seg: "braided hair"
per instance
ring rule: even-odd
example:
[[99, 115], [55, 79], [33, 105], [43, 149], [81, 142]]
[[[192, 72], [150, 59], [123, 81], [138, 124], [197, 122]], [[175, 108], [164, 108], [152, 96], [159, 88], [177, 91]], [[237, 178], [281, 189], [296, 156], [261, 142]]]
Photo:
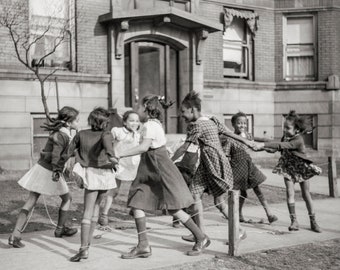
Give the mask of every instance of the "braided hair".
[[146, 112], [150, 119], [156, 119], [162, 122], [163, 118], [162, 108], [164, 110], [165, 110], [172, 106], [175, 102], [173, 101], [166, 102], [164, 97], [159, 96], [155, 95], [148, 95], [143, 98], [142, 103], [143, 104], [145, 108], [145, 112]]
[[52, 122], [50, 123], [45, 123], [40, 127], [47, 131], [51, 131], [53, 132], [57, 131], [61, 128], [63, 127], [67, 127], [67, 123], [75, 120], [79, 114], [79, 111], [72, 107], [68, 106], [64, 106], [63, 108], [58, 111], [58, 115], [56, 118], [52, 118]]

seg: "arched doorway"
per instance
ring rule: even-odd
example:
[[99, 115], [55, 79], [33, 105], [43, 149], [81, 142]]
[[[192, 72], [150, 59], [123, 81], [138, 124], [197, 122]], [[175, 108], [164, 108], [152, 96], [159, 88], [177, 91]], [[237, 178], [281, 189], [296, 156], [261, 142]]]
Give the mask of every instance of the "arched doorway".
[[171, 100], [176, 101], [174, 105], [166, 111], [164, 118], [164, 125], [167, 133], [177, 133], [180, 131], [179, 106], [180, 98], [179, 89], [178, 58], [179, 51], [167, 44], [148, 40], [139, 40], [126, 43], [124, 48], [125, 66], [125, 106], [128, 107], [136, 108], [141, 98], [148, 94], [153, 94], [165, 97], [167, 101]]

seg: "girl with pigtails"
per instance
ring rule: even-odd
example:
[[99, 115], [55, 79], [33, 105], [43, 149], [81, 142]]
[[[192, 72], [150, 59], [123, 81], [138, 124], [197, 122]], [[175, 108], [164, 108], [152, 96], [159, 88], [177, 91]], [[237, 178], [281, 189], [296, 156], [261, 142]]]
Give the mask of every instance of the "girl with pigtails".
[[79, 119], [79, 111], [71, 107], [65, 106], [59, 111], [56, 119], [50, 124], [46, 124], [42, 127], [51, 132], [46, 144], [37, 163], [18, 181], [18, 184], [30, 192], [28, 199], [19, 214], [13, 232], [8, 239], [8, 243], [15, 248], [22, 248], [25, 246], [21, 240], [21, 234], [24, 229], [25, 225], [28, 221], [28, 215], [32, 210], [41, 194], [50, 196], [59, 195], [62, 201], [59, 209], [59, 213], [57, 227], [54, 232], [55, 237], [72, 236], [77, 232], [77, 229], [65, 226], [67, 219], [67, 215], [71, 202], [71, 195], [63, 174], [64, 170], [64, 166], [68, 158], [67, 149], [71, 140], [71, 129], [78, 129]]

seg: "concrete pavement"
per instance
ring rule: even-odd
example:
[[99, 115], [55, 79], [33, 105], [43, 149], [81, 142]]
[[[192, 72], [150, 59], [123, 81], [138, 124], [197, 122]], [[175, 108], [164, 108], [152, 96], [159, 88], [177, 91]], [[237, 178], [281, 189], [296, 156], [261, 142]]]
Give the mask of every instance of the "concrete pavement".
[[[94, 239], [90, 249], [90, 258], [75, 264], [67, 260], [76, 253], [80, 244], [80, 235], [79, 231], [74, 237], [58, 239], [53, 237], [53, 231], [48, 231], [28, 233], [24, 233], [23, 237], [26, 247], [21, 249], [15, 249], [7, 245], [8, 235], [0, 235], [0, 269], [20, 270], [25, 269], [39, 270], [60, 269], [98, 269], [102, 270], [111, 269], [121, 270], [128, 269], [157, 269], [164, 267], [184, 264], [227, 254], [228, 247], [225, 243], [228, 236], [228, 229], [227, 222], [216, 209], [209, 209], [205, 214], [206, 232], [213, 242], [202, 256], [190, 257], [185, 255], [185, 251], [192, 249], [192, 244], [181, 240], [181, 236], [189, 233], [184, 227], [177, 229], [171, 227], [171, 217], [167, 216], [152, 217], [148, 218], [148, 225], [152, 230], [148, 233], [153, 254], [150, 258], [144, 259], [124, 260], [120, 258], [121, 253], [126, 252], [137, 243], [137, 237], [133, 222], [127, 222], [127, 230], [115, 230], [111, 232], [95, 231], [95, 235], [102, 236], [98, 239]], [[307, 212], [304, 202], [296, 202], [297, 217], [301, 227], [299, 232], [288, 232], [287, 228], [290, 223], [286, 203], [274, 204], [270, 206], [273, 213], [278, 216], [279, 220], [273, 224], [245, 224], [248, 238], [240, 243], [239, 250], [240, 254], [262, 250], [273, 249], [318, 241], [340, 238], [340, 199], [328, 199], [314, 201], [317, 216], [317, 220], [323, 231], [322, 233], [315, 233], [310, 230]], [[266, 217], [262, 206], [249, 204], [244, 209], [244, 215], [255, 220]], [[326, 177], [311, 179], [311, 191], [328, 195], [328, 183]], [[269, 179], [264, 183], [272, 185], [284, 187], [282, 177], [271, 174], [270, 170], [262, 169]]]

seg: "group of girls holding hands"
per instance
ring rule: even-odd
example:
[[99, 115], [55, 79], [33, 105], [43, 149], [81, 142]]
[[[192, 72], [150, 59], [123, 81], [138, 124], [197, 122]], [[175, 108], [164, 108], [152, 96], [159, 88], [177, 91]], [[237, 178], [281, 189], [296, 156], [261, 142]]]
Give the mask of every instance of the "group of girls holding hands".
[[[203, 207], [201, 199], [205, 191], [213, 196], [215, 205], [225, 218], [229, 218], [224, 196], [229, 189], [241, 190], [240, 203], [240, 221], [245, 222], [241, 209], [247, 196], [246, 189], [253, 189], [264, 208], [270, 224], [278, 219], [272, 214], [259, 186], [265, 180], [265, 176], [255, 167], [246, 149], [263, 150], [270, 152], [281, 151], [282, 155], [274, 171], [284, 176], [287, 192], [287, 202], [291, 220], [290, 230], [298, 230], [294, 201], [294, 183], [299, 182], [306, 203], [313, 231], [322, 232], [316, 221], [309, 189], [308, 179], [321, 172], [306, 156], [302, 135], [305, 130], [303, 119], [291, 111], [286, 118], [284, 126], [284, 135], [281, 142], [256, 142], [246, 131], [246, 115], [242, 113], [235, 114], [232, 120], [234, 132], [227, 128], [214, 117], [206, 117], [201, 112], [201, 100], [196, 92], [189, 92], [180, 105], [181, 115], [187, 124], [187, 136], [185, 142], [174, 154], [171, 161], [166, 148], [166, 136], [162, 125], [163, 113], [172, 103], [159, 96], [151, 95], [144, 97], [138, 111], [127, 111], [123, 116], [123, 127], [115, 127], [111, 130], [107, 130], [109, 122], [109, 112], [102, 108], [95, 108], [88, 117], [89, 129], [79, 131], [72, 139], [70, 130], [78, 128], [79, 112], [71, 107], [62, 107], [53, 123], [44, 126], [51, 133], [39, 160], [18, 182], [21, 186], [29, 191], [29, 198], [19, 213], [15, 227], [8, 240], [10, 245], [17, 248], [25, 247], [21, 240], [21, 235], [29, 216], [40, 195], [59, 195], [62, 201], [59, 211], [58, 223], [54, 233], [56, 237], [73, 236], [78, 230], [66, 226], [67, 216], [71, 201], [71, 197], [64, 175], [64, 166], [69, 157], [75, 156], [73, 174], [79, 186], [84, 187], [84, 209], [80, 232], [81, 245], [78, 253], [69, 259], [74, 262], [88, 258], [91, 241], [97, 222], [103, 225], [108, 225], [108, 213], [114, 198], [118, 193], [122, 181], [132, 181], [126, 205], [131, 209], [130, 213], [134, 218], [138, 234], [138, 244], [128, 252], [121, 255], [123, 259], [145, 258], [153, 255], [147, 236], [145, 211], [166, 210], [175, 220], [179, 221], [192, 233], [188, 236], [182, 236], [184, 240], [194, 242], [193, 248], [186, 253], [190, 256], [200, 255], [210, 244], [210, 239], [205, 233], [203, 222]], [[196, 157], [199, 151], [199, 160], [197, 170], [192, 168], [196, 162], [191, 162], [190, 157]], [[182, 165], [178, 168], [173, 162], [183, 155]], [[246, 231], [241, 227], [239, 239], [246, 239]], [[100, 204], [106, 195], [104, 206], [100, 214]], [[140, 126], [140, 118], [144, 124]]]

